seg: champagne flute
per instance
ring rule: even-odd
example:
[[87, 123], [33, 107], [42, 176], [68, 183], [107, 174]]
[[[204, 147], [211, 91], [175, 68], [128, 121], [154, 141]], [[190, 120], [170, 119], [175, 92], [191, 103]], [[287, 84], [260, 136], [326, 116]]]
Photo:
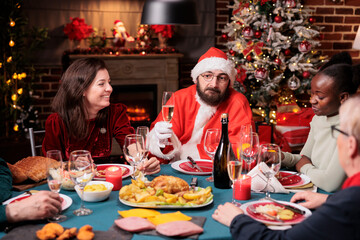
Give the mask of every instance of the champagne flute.
[[[165, 91], [164, 93], [163, 91], [162, 104], [162, 112], [163, 120], [167, 122], [170, 122], [173, 116], [175, 103], [175, 97], [174, 93], [169, 91]], [[166, 145], [171, 145], [171, 143], [166, 139], [161, 141], [163, 142], [162, 143]]]
[[[138, 126], [136, 130], [136, 134], [142, 136], [143, 140], [142, 153], [142, 159], [144, 160], [140, 161], [143, 163], [147, 158], [149, 154], [149, 140], [148, 142], [149, 127], [145, 126]], [[144, 177], [146, 175], [144, 171], [141, 171]]]
[[247, 167], [247, 169], [244, 168], [245, 172], [243, 173], [247, 173], [250, 172], [252, 163], [257, 161], [259, 154], [260, 148], [259, 137], [257, 133], [253, 132], [249, 131], [251, 132], [244, 132], [241, 134], [240, 143], [241, 145], [240, 149], [240, 153], [241, 161], [242, 159], [245, 163]]
[[84, 207], [83, 199], [84, 189], [87, 183], [91, 181], [94, 176], [95, 172], [94, 167], [93, 160], [89, 151], [85, 150], [77, 150], [72, 152], [71, 152], [68, 165], [68, 172], [71, 179], [81, 190], [81, 205], [79, 209], [73, 211], [74, 215], [81, 216], [90, 215], [93, 211]]
[[[233, 192], [232, 203], [236, 205], [240, 205], [235, 201], [235, 181], [240, 179], [242, 170], [243, 164], [240, 157], [240, 152], [241, 144], [238, 142], [231, 144], [228, 150], [228, 153], [227, 158], [228, 156], [227, 165], [227, 169], [229, 177], [232, 182], [233, 188]], [[230, 151], [231, 147], [235, 155], [230, 154]]]
[[260, 147], [259, 169], [265, 176], [267, 179], [266, 187], [265, 186], [264, 190], [266, 189], [266, 198], [270, 198], [269, 187], [269, 183], [271, 178], [275, 176], [279, 171], [281, 166], [281, 155], [280, 148], [278, 145], [269, 143], [267, 144], [262, 144]]
[[[214, 156], [215, 154], [220, 141], [221, 135], [221, 130], [219, 129], [211, 128], [206, 130], [204, 141], [204, 149], [213, 162], [214, 160]], [[213, 176], [211, 176], [205, 179], [209, 182], [213, 182]]]
[[[64, 164], [63, 164], [61, 152], [58, 150], [50, 150], [46, 152], [46, 157], [49, 158], [47, 161], [47, 180], [49, 188], [52, 192], [59, 193], [62, 185], [63, 174], [64, 170]], [[56, 215], [51, 218], [47, 218], [49, 222], [60, 222], [65, 221], [67, 217], [64, 215], [62, 215], [58, 212]], [[49, 160], [53, 159], [57, 161], [58, 162], [51, 161]]]
[[134, 179], [136, 179], [140, 177], [144, 177], [142, 175], [143, 173], [139, 171], [137, 167], [140, 162], [144, 159], [144, 155], [146, 154], [144, 141], [142, 136], [137, 134], [129, 134], [125, 136], [124, 146], [123, 147], [123, 151], [125, 158], [128, 162], [130, 165], [134, 167], [134, 171], [132, 177]]

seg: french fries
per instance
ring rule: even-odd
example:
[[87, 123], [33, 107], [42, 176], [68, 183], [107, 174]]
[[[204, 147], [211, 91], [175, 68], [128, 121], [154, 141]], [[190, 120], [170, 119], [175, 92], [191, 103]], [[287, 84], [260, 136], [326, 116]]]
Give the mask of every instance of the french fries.
[[119, 193], [120, 199], [134, 203], [148, 203], [152, 205], [178, 205], [182, 206], [187, 205], [199, 205], [204, 204], [212, 199], [213, 196], [211, 192], [212, 190], [210, 186], [206, 188], [199, 188], [196, 190], [190, 190], [185, 192], [181, 192], [181, 194], [173, 194], [167, 193], [161, 190], [156, 191], [153, 187], [146, 186], [144, 182], [140, 180], [130, 180], [133, 182], [130, 184], [122, 187]]

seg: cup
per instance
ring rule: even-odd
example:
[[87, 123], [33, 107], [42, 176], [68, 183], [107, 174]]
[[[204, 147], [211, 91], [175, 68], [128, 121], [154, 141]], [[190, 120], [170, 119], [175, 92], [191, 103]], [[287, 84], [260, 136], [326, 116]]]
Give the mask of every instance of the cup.
[[234, 199], [237, 200], [249, 200], [251, 197], [251, 176], [247, 175], [240, 175], [242, 176], [238, 179], [234, 181], [233, 191]]
[[122, 169], [119, 167], [115, 166], [111, 166], [111, 167], [106, 168], [105, 173], [105, 177], [106, 181], [112, 183], [114, 186], [112, 190], [112, 191], [116, 191], [120, 189], [121, 189], [122, 185]]

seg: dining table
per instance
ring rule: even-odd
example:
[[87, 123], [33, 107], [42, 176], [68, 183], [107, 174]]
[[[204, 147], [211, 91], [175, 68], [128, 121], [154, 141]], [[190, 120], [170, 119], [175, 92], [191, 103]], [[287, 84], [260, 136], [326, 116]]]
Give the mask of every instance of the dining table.
[[[161, 171], [157, 174], [146, 176], [150, 181], [154, 178], [161, 175], [172, 175], [183, 179], [190, 184], [192, 177], [198, 177], [198, 186], [204, 188], [211, 186], [213, 195], [213, 201], [211, 204], [197, 208], [181, 208], [163, 209], [159, 208], [155, 209], [161, 213], [169, 213], [177, 211], [181, 211], [182, 213], [191, 217], [206, 217], [203, 227], [203, 233], [198, 236], [198, 239], [230, 239], [232, 238], [228, 227], [214, 220], [212, 215], [219, 205], [232, 201], [232, 189], [217, 189], [212, 182], [205, 181], [208, 175], [194, 175], [182, 173], [172, 168], [170, 164], [165, 165], [161, 165]], [[112, 191], [108, 199], [98, 202], [84, 202], [86, 207], [92, 209], [93, 213], [87, 216], [75, 216], [72, 212], [80, 207], [80, 198], [75, 191], [61, 189], [60, 193], [66, 195], [72, 199], [72, 203], [70, 207], [63, 211], [62, 214], [67, 216], [66, 221], [59, 223], [65, 228], [70, 228], [74, 227], [79, 228], [87, 224], [92, 226], [94, 231], [107, 231], [117, 227], [114, 225], [114, 221], [120, 217], [118, 211], [130, 210], [134, 208], [120, 203], [119, 196], [119, 191]], [[289, 202], [294, 193], [271, 193], [271, 197], [277, 200]], [[172, 239], [164, 236], [157, 236], [145, 235], [134, 233], [130, 239]], [[245, 203], [251, 201], [256, 201], [265, 197], [265, 193], [258, 193], [252, 192], [250, 200], [238, 202]], [[48, 185], [44, 184], [33, 188], [30, 190], [49, 190]], [[123, 186], [127, 185], [131, 183], [131, 177], [127, 177], [122, 182]], [[12, 191], [12, 198], [25, 192], [20, 192]], [[48, 222], [46, 220], [35, 223], [40, 225], [44, 225]], [[0, 231], [0, 238], [6, 237], [6, 233]], [[327, 193], [319, 189], [318, 192]], [[18, 226], [20, 228], [27, 224]], [[118, 239], [122, 239], [120, 235]]]

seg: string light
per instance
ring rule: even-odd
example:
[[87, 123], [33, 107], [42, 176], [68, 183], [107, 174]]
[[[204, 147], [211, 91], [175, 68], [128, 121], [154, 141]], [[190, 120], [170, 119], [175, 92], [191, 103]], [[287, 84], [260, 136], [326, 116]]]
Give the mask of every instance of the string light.
[[23, 88], [20, 88], [20, 90], [19, 88], [17, 92], [20, 96], [23, 92]]
[[13, 47], [15, 44], [16, 43], [12, 40], [10, 40], [9, 45], [11, 47]]
[[7, 58], [7, 62], [9, 63], [12, 62], [12, 56], [11, 56]]
[[17, 99], [17, 94], [13, 93], [15, 94], [12, 94], [11, 99], [15, 102]]
[[15, 26], [15, 21], [11, 20], [9, 24], [12, 28], [13, 27]]

